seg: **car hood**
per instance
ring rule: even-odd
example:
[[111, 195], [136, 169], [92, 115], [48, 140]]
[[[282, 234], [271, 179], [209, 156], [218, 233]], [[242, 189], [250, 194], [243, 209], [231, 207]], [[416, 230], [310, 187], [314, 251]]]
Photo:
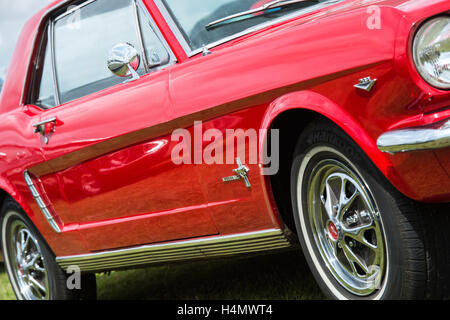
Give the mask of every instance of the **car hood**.
[[384, 7], [391, 7], [396, 9], [411, 17], [418, 19], [422, 18], [427, 15], [440, 13], [444, 11], [450, 10], [450, 2], [447, 0], [346, 0], [330, 8], [326, 12], [331, 14], [354, 10], [363, 7], [377, 6]]

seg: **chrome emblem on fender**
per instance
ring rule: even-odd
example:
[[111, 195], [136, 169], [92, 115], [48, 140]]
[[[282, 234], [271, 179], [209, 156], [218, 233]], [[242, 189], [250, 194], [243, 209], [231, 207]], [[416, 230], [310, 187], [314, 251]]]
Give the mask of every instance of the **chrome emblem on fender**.
[[355, 85], [356, 88], [369, 92], [372, 90], [374, 86], [377, 81], [377, 79], [372, 80], [371, 77], [367, 77], [367, 78], [360, 79], [358, 84]]
[[226, 177], [222, 179], [224, 183], [225, 182], [229, 182], [243, 179], [247, 188], [251, 188], [251, 186], [250, 182], [248, 178], [248, 174], [250, 170], [247, 166], [243, 165], [239, 157], [238, 159], [237, 157], [236, 162], [239, 167], [238, 168], [233, 170], [236, 174], [235, 176]]

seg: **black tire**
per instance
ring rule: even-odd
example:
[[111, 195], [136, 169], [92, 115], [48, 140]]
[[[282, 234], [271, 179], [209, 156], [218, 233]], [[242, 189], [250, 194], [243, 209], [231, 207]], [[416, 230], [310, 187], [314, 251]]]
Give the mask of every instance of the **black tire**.
[[[447, 229], [450, 224], [449, 205], [435, 206], [426, 206], [408, 199], [395, 189], [351, 138], [330, 121], [318, 120], [307, 127], [300, 137], [295, 150], [291, 173], [291, 191], [294, 216], [301, 246], [314, 276], [325, 294], [332, 299], [424, 299], [428, 298], [441, 299], [449, 296], [450, 237]], [[377, 255], [381, 252], [385, 255], [383, 259], [372, 259], [380, 264], [375, 269], [380, 274], [378, 285], [361, 293], [356, 285], [360, 276], [367, 269], [360, 269], [358, 263], [353, 263], [347, 258], [348, 248], [353, 247], [353, 254], [357, 250], [366, 250], [358, 257], [369, 257], [371, 251], [352, 238], [348, 240], [343, 230], [353, 223], [357, 226], [363, 225], [363, 218], [354, 207], [355, 215], [345, 219], [344, 213], [337, 229], [333, 223], [325, 224], [331, 231], [324, 231], [325, 237], [320, 237], [320, 218], [316, 218], [319, 206], [326, 214], [325, 219], [331, 216], [325, 208], [329, 196], [326, 194], [320, 198], [325, 205], [310, 202], [315, 190], [324, 190], [319, 188], [313, 188], [321, 181], [331, 184], [334, 180], [325, 180], [326, 173], [333, 172], [331, 164], [340, 164], [335, 167], [338, 172], [341, 167], [356, 175], [368, 195], [360, 199], [367, 199], [376, 206], [378, 213], [369, 216], [366, 221], [379, 229], [369, 229], [369, 235], [362, 233], [364, 241], [369, 242], [365, 237], [374, 238], [373, 234], [381, 235], [372, 245], [377, 247]], [[333, 253], [340, 265], [330, 263]], [[339, 212], [341, 206], [336, 205], [330, 212]], [[314, 175], [322, 172], [324, 176], [322, 180]], [[354, 278], [347, 277], [346, 270], [353, 274]], [[384, 250], [378, 249], [382, 241]], [[330, 196], [330, 204], [336, 198]], [[341, 181], [341, 186], [349, 183]], [[329, 242], [331, 250], [326, 246]], [[355, 205], [361, 207], [361, 202]]]
[[[1, 217], [0, 221], [1, 229], [1, 247], [7, 272], [14, 292], [18, 300], [96, 300], [96, 281], [95, 274], [81, 274], [80, 283], [80, 289], [69, 289], [68, 282], [73, 283], [70, 279], [72, 274], [68, 274], [58, 266], [55, 260], [55, 256], [50, 249], [38, 231], [18, 204], [9, 197], [4, 203], [1, 212]], [[17, 261], [13, 254], [18, 251], [12, 247], [17, 243], [12, 241], [19, 236], [12, 233], [19, 229], [20, 234], [25, 234], [30, 240], [27, 246], [29, 253], [41, 256], [35, 264], [38, 268], [46, 271], [47, 277], [43, 271], [34, 270], [24, 272], [25, 268], [13, 266], [12, 261]], [[38, 279], [41, 287], [45, 289], [45, 292], [37, 286], [21, 292], [20, 288], [27, 286], [18, 279], [29, 279], [28, 274], [32, 272], [35, 274], [34, 280]], [[31, 282], [27, 280], [26, 284]], [[26, 278], [22, 276], [26, 274]]]

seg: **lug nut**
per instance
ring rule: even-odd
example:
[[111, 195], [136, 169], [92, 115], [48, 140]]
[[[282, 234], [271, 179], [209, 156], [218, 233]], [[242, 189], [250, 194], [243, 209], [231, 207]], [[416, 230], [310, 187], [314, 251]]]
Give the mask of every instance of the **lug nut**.
[[356, 224], [358, 221], [359, 223], [359, 218], [357, 214], [355, 214], [351, 216], [346, 219], [346, 223], [349, 225]]

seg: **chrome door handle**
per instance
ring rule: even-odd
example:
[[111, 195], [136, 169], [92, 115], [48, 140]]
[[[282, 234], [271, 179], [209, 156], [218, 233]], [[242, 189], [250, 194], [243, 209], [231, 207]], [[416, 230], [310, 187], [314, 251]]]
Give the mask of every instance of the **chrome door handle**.
[[54, 127], [56, 124], [57, 118], [55, 117], [48, 119], [40, 122], [33, 125], [34, 129], [34, 133], [40, 133], [43, 135], [45, 135], [45, 126], [48, 124], [53, 123]]
[[[34, 133], [39, 133], [44, 139], [44, 143], [47, 144], [49, 143], [49, 139], [48, 134], [49, 134], [55, 131], [56, 121], [57, 123], [57, 119], [56, 117], [52, 117], [52, 118], [42, 121], [33, 125], [34, 129]], [[49, 124], [53, 125], [49, 128], [48, 126]]]

